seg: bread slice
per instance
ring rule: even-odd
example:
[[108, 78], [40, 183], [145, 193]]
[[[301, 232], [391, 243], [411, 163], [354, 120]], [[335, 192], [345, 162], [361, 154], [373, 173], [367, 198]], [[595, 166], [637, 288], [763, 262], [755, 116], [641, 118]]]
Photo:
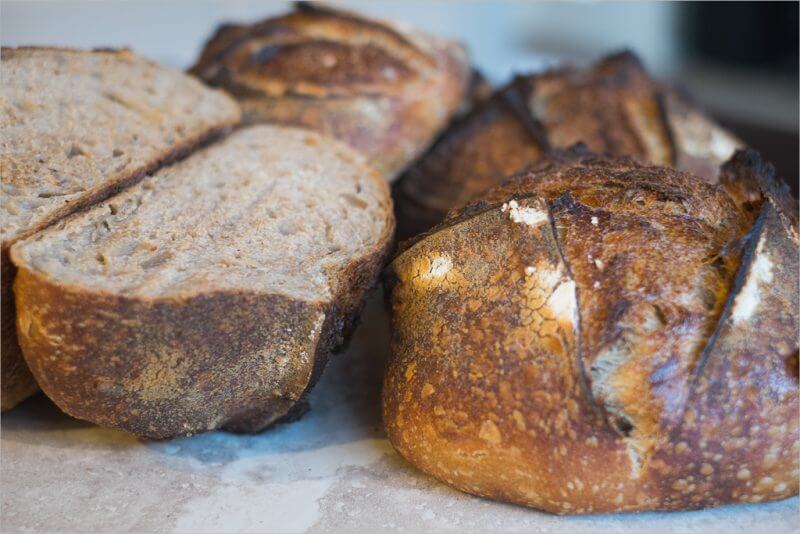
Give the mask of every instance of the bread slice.
[[131, 188], [12, 247], [11, 256], [19, 270], [15, 286], [20, 341], [28, 364], [45, 393], [63, 410], [76, 417], [155, 439], [186, 435], [221, 427], [257, 431], [289, 414], [316, 380], [330, 350], [344, 339], [368, 289], [375, 283], [393, 233], [392, 205], [386, 181], [350, 148], [313, 132], [286, 127], [258, 126], [237, 131], [225, 140], [147, 178]]
[[240, 111], [236, 103], [221, 92], [209, 89], [179, 71], [160, 66], [127, 50], [100, 50], [88, 51], [50, 48], [3, 48], [1, 65], [3, 82], [0, 91], [0, 128], [3, 132], [0, 153], [3, 199], [0, 207], [3, 269], [2, 304], [2, 409], [8, 409], [37, 389], [20, 356], [13, 324], [13, 301], [10, 288], [14, 273], [7, 256], [8, 247], [17, 240], [27, 237], [80, 208], [90, 205], [133, 182], [165, 161], [180, 155], [215, 133], [239, 123]]
[[192, 72], [210, 84], [228, 89], [242, 105], [245, 123], [267, 122], [307, 127], [339, 139], [362, 152], [373, 166], [391, 180], [425, 150], [457, 110], [469, 87], [471, 70], [465, 48], [458, 43], [388, 22], [374, 20], [338, 9], [302, 2], [290, 14], [245, 25], [222, 25], [207, 43]]

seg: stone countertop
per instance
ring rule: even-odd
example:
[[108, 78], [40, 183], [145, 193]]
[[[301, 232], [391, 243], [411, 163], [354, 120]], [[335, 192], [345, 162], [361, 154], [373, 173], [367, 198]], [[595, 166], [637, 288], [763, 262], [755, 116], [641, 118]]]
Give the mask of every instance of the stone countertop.
[[797, 532], [800, 521], [800, 501], [796, 498], [776, 503], [730, 506], [698, 512], [625, 514], [600, 516], [560, 517], [462, 494], [413, 469], [391, 449], [381, 425], [379, 406], [380, 377], [387, 346], [387, 324], [380, 295], [374, 295], [368, 306], [363, 321], [347, 350], [334, 356], [311, 398], [312, 410], [302, 419], [253, 436], [217, 432], [164, 442], [143, 442], [121, 431], [103, 429], [65, 416], [43, 396], [34, 397], [3, 417], [0, 439], [0, 529], [4, 532], [31, 531], [70, 532], [445, 532], [507, 532], [590, 533], [629, 532], [667, 533]]

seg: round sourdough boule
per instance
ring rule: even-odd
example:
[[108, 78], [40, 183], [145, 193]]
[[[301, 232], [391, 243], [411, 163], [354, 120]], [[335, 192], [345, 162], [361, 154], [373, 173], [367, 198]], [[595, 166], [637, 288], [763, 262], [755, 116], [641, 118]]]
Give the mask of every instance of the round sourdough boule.
[[368, 289], [374, 285], [390, 244], [394, 224], [387, 182], [352, 149], [314, 132], [287, 127], [257, 126], [244, 129], [174, 165], [166, 167], [132, 187], [11, 247], [11, 257], [19, 270], [15, 282], [18, 334], [24, 357], [41, 388], [63, 411], [78, 418], [152, 438], [166, 438], [220, 428], [254, 432], [297, 413], [323, 368], [329, 353], [347, 338]]
[[386, 280], [392, 314], [392, 348], [383, 390], [383, 415], [390, 441], [403, 457], [425, 472], [465, 492], [560, 513], [694, 509], [735, 502], [757, 502], [786, 498], [798, 492], [798, 244], [796, 203], [754, 152], [738, 152], [721, 170], [722, 185], [713, 186], [680, 171], [595, 155], [576, 149], [547, 160], [493, 190], [409, 245], [391, 261]]
[[457, 42], [438, 38], [405, 26], [371, 19], [330, 7], [299, 2], [292, 13], [246, 25], [222, 25], [209, 40], [191, 72], [210, 84], [228, 90], [241, 104], [245, 123], [275, 123], [306, 127], [327, 134], [359, 150], [375, 168], [391, 180], [425, 150], [458, 109], [469, 87], [471, 71], [466, 50]]

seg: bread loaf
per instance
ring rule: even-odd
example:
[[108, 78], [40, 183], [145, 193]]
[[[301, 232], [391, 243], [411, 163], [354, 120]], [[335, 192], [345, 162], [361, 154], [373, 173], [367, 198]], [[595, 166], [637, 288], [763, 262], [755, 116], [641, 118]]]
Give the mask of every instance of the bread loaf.
[[166, 438], [220, 428], [253, 432], [297, 413], [324, 366], [328, 353], [347, 337], [366, 291], [374, 284], [394, 231], [391, 201], [386, 181], [349, 148], [313, 132], [286, 127], [258, 126], [239, 130], [228, 138], [148, 177], [120, 194], [12, 246], [10, 255], [18, 268], [15, 289], [20, 341], [26, 360], [43, 391], [66, 413], [103, 426], [119, 428], [147, 438]]
[[796, 202], [754, 151], [740, 151], [722, 167], [719, 186], [665, 167], [644, 166], [629, 158], [602, 157], [577, 148], [546, 158], [526, 172], [492, 190], [411, 243], [391, 262], [387, 276], [392, 318], [392, 349], [383, 391], [383, 414], [390, 441], [401, 455], [423, 471], [466, 492], [563, 514], [645, 510], [676, 510], [782, 499], [798, 493], [800, 438], [798, 415], [798, 238]]
[[518, 77], [448, 130], [420, 161], [411, 168], [395, 187], [399, 238], [406, 238], [428, 229], [442, 220], [448, 210], [464, 205], [479, 193], [497, 184], [512, 173], [537, 160], [552, 149], [564, 148], [581, 141], [594, 151], [629, 156], [641, 162], [672, 166], [715, 182], [719, 167], [741, 143], [694, 108], [677, 92], [654, 81], [633, 54], [626, 52], [610, 56], [589, 69], [561, 68], [543, 73]]
[[365, 154], [371, 164], [391, 180], [427, 147], [457, 109], [468, 87], [470, 71], [465, 50], [461, 45], [389, 23], [373, 21], [347, 12], [299, 2], [294, 13], [248, 25], [223, 25], [209, 41], [192, 72], [210, 84], [229, 90], [240, 101], [246, 123], [269, 122], [307, 127], [329, 135], [350, 145]]
[[135, 181], [164, 162], [186, 152], [216, 133], [239, 122], [240, 112], [235, 102], [223, 93], [209, 89], [181, 72], [159, 66], [126, 50], [103, 50], [87, 51], [47, 48], [2, 48], [2, 82], [0, 90], [0, 127], [3, 133], [0, 155], [2, 178], [2, 265], [2, 410], [9, 409], [38, 389], [19, 352], [14, 325], [14, 307], [11, 286], [15, 271], [8, 257], [9, 246], [79, 209], [90, 205]]

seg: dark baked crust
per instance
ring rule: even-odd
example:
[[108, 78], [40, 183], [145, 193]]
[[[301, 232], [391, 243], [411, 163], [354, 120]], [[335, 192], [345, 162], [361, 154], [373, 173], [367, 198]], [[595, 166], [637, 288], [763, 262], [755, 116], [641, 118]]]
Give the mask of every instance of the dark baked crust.
[[[388, 250], [392, 226], [388, 224], [389, 232], [381, 241], [381, 245], [343, 271], [333, 302], [306, 302], [279, 295], [247, 291], [206, 293], [179, 299], [143, 299], [90, 292], [58, 283], [21, 266], [15, 282], [21, 345], [28, 364], [45, 393], [67, 414], [105, 426], [123, 429], [142, 437], [160, 439], [193, 434], [217, 428], [251, 432], [259, 431], [286, 416], [314, 385], [331, 351], [343, 342], [362, 304], [365, 294], [374, 284]], [[52, 352], [51, 336], [60, 336], [58, 355]]]
[[729, 182], [757, 183], [763, 194], [749, 210], [724, 188], [667, 168], [644, 166], [630, 159], [601, 157], [577, 148], [545, 160], [461, 210], [398, 254], [386, 274], [392, 314], [392, 350], [383, 391], [383, 414], [391, 443], [405, 458], [424, 471], [467, 492], [560, 513], [691, 509], [730, 503], [782, 499], [798, 493], [800, 429], [798, 422], [798, 237], [789, 194], [754, 151], [740, 152], [724, 167]]
[[293, 13], [248, 25], [223, 25], [207, 43], [198, 61], [190, 71], [211, 85], [225, 88], [239, 100], [247, 123], [267, 122], [308, 127], [347, 143], [364, 154], [375, 168], [391, 180], [424, 150], [457, 110], [468, 88], [471, 74], [464, 48], [455, 42], [437, 39], [421, 33], [402, 30], [346, 12], [313, 4], [299, 3]]
[[518, 112], [509, 95], [517, 92], [514, 85], [478, 104], [470, 113], [454, 122], [420, 161], [411, 168], [393, 188], [397, 213], [399, 239], [405, 239], [429, 229], [441, 221], [443, 214], [453, 207], [466, 204], [491, 184], [498, 183], [542, 155], [541, 138], [537, 138], [518, 117]]
[[[552, 149], [563, 149], [581, 141], [595, 152], [629, 156], [640, 162], [672, 166], [716, 182], [718, 166], [729, 157], [740, 142], [709, 120], [676, 91], [653, 80], [633, 53], [623, 52], [605, 58], [589, 69], [561, 68], [539, 74], [520, 76], [493, 97], [490, 104], [476, 107], [464, 118], [445, 132], [437, 143], [397, 183], [398, 223], [401, 238], [406, 238], [441, 221], [447, 210], [462, 206], [477, 194], [492, 187], [525, 165], [536, 161]], [[496, 118], [502, 109], [503, 119]]]
[[4, 411], [13, 408], [20, 402], [37, 392], [39, 388], [29, 370], [23, 358], [18, 345], [15, 322], [15, 309], [13, 292], [11, 286], [16, 273], [16, 269], [8, 257], [8, 248], [3, 246], [0, 259], [2, 272], [0, 284], [0, 324], [2, 328], [0, 334], [0, 388], [0, 408]]

